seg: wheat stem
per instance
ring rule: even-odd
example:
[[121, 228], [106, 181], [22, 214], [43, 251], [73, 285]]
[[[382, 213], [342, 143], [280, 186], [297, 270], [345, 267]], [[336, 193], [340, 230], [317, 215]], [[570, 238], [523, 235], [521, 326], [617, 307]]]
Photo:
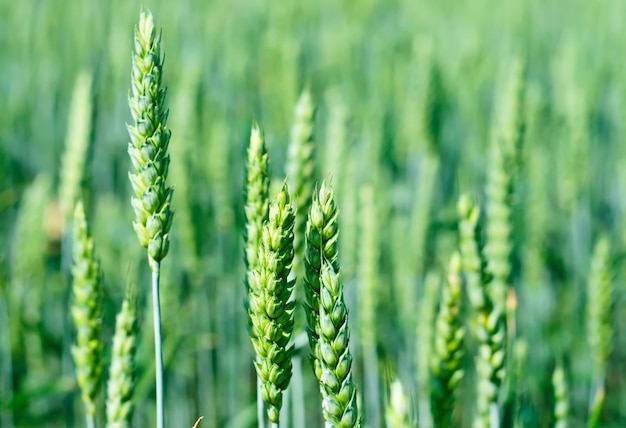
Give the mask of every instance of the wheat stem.
[[155, 263], [156, 272], [152, 271], [153, 324], [154, 323], [155, 357], [156, 384], [157, 414], [157, 428], [164, 428], [164, 407], [163, 384], [163, 365], [162, 346], [161, 323], [160, 300], [159, 294], [160, 282], [159, 263]]

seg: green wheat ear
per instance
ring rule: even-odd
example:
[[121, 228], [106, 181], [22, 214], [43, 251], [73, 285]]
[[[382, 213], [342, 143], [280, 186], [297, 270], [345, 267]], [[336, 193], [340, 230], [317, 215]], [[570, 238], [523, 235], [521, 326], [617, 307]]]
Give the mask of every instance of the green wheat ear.
[[[251, 297], [250, 284], [254, 282], [254, 276], [259, 267], [259, 253], [262, 242], [262, 235], [263, 225], [267, 221], [269, 209], [269, 188], [268, 165], [268, 156], [263, 134], [257, 122], [253, 121], [247, 153], [247, 162], [245, 176], [245, 185], [244, 189], [245, 199], [244, 211], [245, 215], [244, 248], [244, 259], [246, 267], [245, 285], [246, 289], [245, 307], [248, 312], [248, 323], [251, 329], [252, 323], [249, 308], [249, 302]], [[259, 377], [257, 383], [257, 417], [259, 421], [259, 426], [264, 426], [264, 413], [261, 389], [262, 385]]]
[[122, 304], [121, 311], [117, 314], [115, 333], [113, 340], [112, 354], [107, 387], [106, 414], [108, 428], [129, 428], [133, 407], [132, 397], [135, 384], [134, 369], [134, 361], [137, 331], [135, 309], [128, 295]]
[[79, 200], [74, 211], [73, 252], [73, 268], [72, 266], [74, 300], [72, 305], [71, 312], [77, 332], [77, 344], [72, 347], [72, 354], [75, 362], [77, 380], [81, 390], [82, 398], [87, 414], [88, 426], [93, 426], [96, 413], [95, 401], [100, 388], [100, 383], [102, 372], [102, 355], [103, 345], [101, 339], [102, 305], [102, 293], [99, 274], [99, 267], [94, 254], [94, 246], [92, 236], [88, 230], [83, 205]]
[[286, 171], [296, 211], [294, 246], [294, 272], [298, 277], [302, 277], [301, 270], [304, 248], [307, 216], [311, 202], [314, 184], [314, 145], [313, 134], [315, 110], [310, 90], [306, 87], [301, 94], [295, 109], [295, 115], [291, 133], [288, 154], [288, 159]]
[[587, 326], [587, 337], [593, 358], [592, 393], [594, 397], [591, 404], [588, 427], [598, 426], [599, 418], [604, 402], [604, 393], [606, 372], [608, 360], [611, 350], [611, 343], [613, 332], [613, 328], [611, 323], [612, 313], [613, 290], [611, 264], [611, 247], [608, 237], [603, 236], [597, 241], [593, 253], [587, 291], [587, 312], [586, 316]]
[[554, 428], [565, 428], [568, 426], [569, 406], [569, 395], [568, 388], [565, 376], [565, 371], [561, 365], [556, 365], [552, 378], [552, 383], [554, 391]]
[[357, 389], [353, 377], [351, 353], [349, 347], [350, 330], [348, 324], [348, 312], [344, 301], [343, 284], [333, 266], [327, 260], [323, 259], [320, 281], [319, 330], [318, 357], [320, 374], [319, 378], [322, 395], [322, 408], [327, 427], [349, 428], [361, 426], [357, 402]]
[[390, 385], [389, 398], [385, 414], [386, 423], [388, 428], [408, 428], [412, 426], [410, 419], [410, 408], [409, 401], [404, 391], [402, 384], [399, 379], [395, 379]]
[[160, 50], [161, 35], [155, 29], [152, 14], [148, 12], [141, 12], [139, 24], [135, 30], [134, 52], [132, 58], [131, 87], [129, 94], [129, 103], [134, 123], [127, 126], [131, 141], [128, 145], [128, 150], [135, 172], [128, 174], [135, 194], [132, 201], [136, 219], [133, 225], [142, 246], [148, 249], [150, 266], [154, 273], [159, 273], [159, 262], [166, 256], [169, 246], [168, 233], [172, 224], [173, 212], [171, 205], [173, 189], [166, 186], [170, 158], [167, 152], [171, 134], [166, 125], [168, 112], [165, 106], [166, 89], [162, 87], [162, 71], [163, 63]]
[[487, 287], [490, 279], [485, 273], [485, 261], [478, 242], [478, 238], [480, 210], [467, 195], [463, 195], [459, 200], [457, 207], [459, 218], [459, 229], [462, 269], [466, 278], [469, 300], [474, 312], [474, 322], [470, 324], [471, 331], [479, 342], [478, 351], [475, 361], [477, 379], [476, 414], [473, 425], [474, 428], [481, 428], [499, 424], [499, 392], [505, 374], [506, 338], [504, 315], [499, 305], [494, 304], [490, 293]]
[[292, 366], [291, 359], [293, 348], [290, 343], [294, 327], [294, 280], [289, 280], [294, 254], [293, 244], [295, 215], [286, 184], [285, 184], [270, 207], [268, 218], [262, 230], [262, 240], [259, 252], [258, 266], [249, 284], [249, 297], [250, 335], [257, 357], [255, 364], [257, 374], [261, 382], [260, 394], [267, 405], [267, 414], [271, 422], [278, 423], [283, 393], [287, 388], [292, 375]]
[[332, 265], [334, 269], [339, 270], [337, 249], [338, 241], [338, 210], [335, 202], [333, 189], [324, 180], [318, 191], [314, 192], [306, 226], [304, 268], [305, 266], [304, 285], [306, 298], [305, 311], [308, 325], [307, 332], [311, 349], [314, 357], [314, 366], [316, 375], [319, 381], [321, 372], [317, 364], [319, 357], [318, 351], [319, 331], [320, 278], [323, 261], [325, 260]]
[[432, 390], [432, 410], [435, 426], [440, 427], [450, 426], [453, 414], [455, 396], [459, 383], [463, 376], [461, 365], [463, 350], [464, 329], [460, 311], [461, 297], [461, 259], [459, 253], [454, 253], [450, 261], [448, 272], [448, 279], [444, 288], [440, 307], [436, 322], [433, 352], [433, 357], [431, 361], [431, 374], [433, 383]]
[[92, 76], [87, 73], [81, 73], [77, 78], [73, 91], [68, 120], [68, 127], [65, 152], [63, 156], [59, 189], [59, 196], [64, 222], [68, 221], [80, 193], [81, 186], [84, 176], [85, 165], [91, 129], [92, 113]]
[[268, 217], [269, 207], [268, 156], [263, 134], [258, 124], [255, 121], [252, 125], [248, 153], [244, 191], [245, 195], [245, 207], [244, 205], [246, 223], [244, 235], [245, 245], [245, 252], [244, 257], [247, 269], [246, 280], [246, 288], [252, 280], [253, 272], [258, 269], [259, 251], [262, 241], [262, 228]]

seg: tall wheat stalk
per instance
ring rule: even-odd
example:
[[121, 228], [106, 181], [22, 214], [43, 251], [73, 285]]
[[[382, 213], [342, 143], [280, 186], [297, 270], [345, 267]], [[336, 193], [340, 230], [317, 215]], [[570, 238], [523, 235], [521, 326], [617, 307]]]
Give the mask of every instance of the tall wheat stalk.
[[169, 166], [169, 156], [167, 152], [171, 134], [166, 125], [168, 112], [165, 106], [166, 91], [162, 84], [162, 71], [163, 63], [160, 50], [161, 34], [157, 33], [151, 13], [141, 11], [139, 25], [135, 28], [134, 50], [132, 58], [131, 89], [129, 96], [129, 103], [134, 123], [128, 126], [131, 141], [128, 145], [128, 150], [135, 172], [129, 174], [130, 179], [135, 195], [132, 199], [136, 219], [133, 224], [141, 245], [148, 250], [149, 265], [152, 271], [153, 321], [154, 325], [156, 375], [157, 428], [164, 428], [165, 422], [164, 414], [163, 369], [160, 303], [160, 263], [167, 254], [169, 247], [169, 232], [173, 217], [173, 210], [171, 204], [173, 189], [166, 185]]

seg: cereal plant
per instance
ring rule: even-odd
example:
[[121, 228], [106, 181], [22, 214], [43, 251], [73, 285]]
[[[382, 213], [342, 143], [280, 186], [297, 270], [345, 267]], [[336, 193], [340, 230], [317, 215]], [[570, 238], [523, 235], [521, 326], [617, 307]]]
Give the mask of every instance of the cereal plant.
[[416, 2], [411, 0], [172, 2], [160, 0], [103, 2], [0, 0], [0, 411], [0, 427], [275, 427], [522, 428], [626, 426], [626, 306], [623, 298], [626, 281], [626, 79], [623, 50], [626, 43], [626, 4], [621, 1], [545, 0]]

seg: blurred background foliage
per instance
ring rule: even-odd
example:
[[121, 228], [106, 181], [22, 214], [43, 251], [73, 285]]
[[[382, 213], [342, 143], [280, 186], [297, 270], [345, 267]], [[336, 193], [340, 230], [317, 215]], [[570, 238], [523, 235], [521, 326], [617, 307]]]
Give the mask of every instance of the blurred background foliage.
[[[302, 88], [309, 84], [317, 109], [315, 136], [318, 180], [331, 174], [340, 209], [341, 257], [355, 346], [373, 338], [374, 376], [360, 351], [356, 351], [357, 379], [362, 388], [369, 426], [379, 426], [392, 376], [399, 376], [416, 415], [419, 407], [418, 366], [423, 350], [418, 340], [426, 278], [439, 278], [457, 242], [455, 205], [461, 192], [469, 192], [484, 202], [490, 136], [498, 97], [513, 59], [525, 63], [524, 111], [525, 130], [513, 203], [513, 285], [517, 291], [520, 367], [514, 420], [522, 426], [552, 426], [552, 369], [562, 362], [570, 388], [572, 427], [584, 426], [590, 396], [591, 360], [583, 315], [592, 248], [599, 235], [609, 235], [613, 250], [613, 350], [609, 359], [602, 427], [626, 426], [626, 308], [623, 300], [626, 191], [625, 102], [626, 3], [618, 0], [430, 1], [399, 0], [211, 1], [143, 1], [162, 28], [172, 136], [170, 181], [175, 188], [172, 252], [163, 265], [164, 356], [166, 365], [166, 414], [171, 425], [190, 426], [199, 414], [206, 416], [202, 426], [250, 427], [255, 425], [254, 371], [243, 303], [242, 203], [245, 150], [253, 117], [263, 125], [269, 149], [271, 175], [279, 185], [284, 178], [287, 147], [295, 104]], [[0, 0], [0, 405], [0, 427], [80, 426], [84, 420], [69, 347], [74, 337], [68, 313], [70, 290], [67, 226], [59, 198], [63, 153], [68, 140], [72, 92], [82, 72], [92, 77], [92, 96], [82, 120], [90, 120], [87, 159], [81, 181], [105, 283], [104, 339], [109, 343], [115, 316], [127, 286], [138, 295], [141, 328], [134, 427], [153, 425], [153, 363], [146, 262], [132, 230], [126, 124], [131, 120], [127, 103], [133, 30], [141, 5], [137, 1]], [[458, 426], [469, 426], [473, 398], [471, 354], [463, 364], [468, 367], [457, 409]], [[317, 388], [305, 361], [307, 426], [321, 426]], [[360, 314], [373, 308], [374, 318], [360, 322]]]

